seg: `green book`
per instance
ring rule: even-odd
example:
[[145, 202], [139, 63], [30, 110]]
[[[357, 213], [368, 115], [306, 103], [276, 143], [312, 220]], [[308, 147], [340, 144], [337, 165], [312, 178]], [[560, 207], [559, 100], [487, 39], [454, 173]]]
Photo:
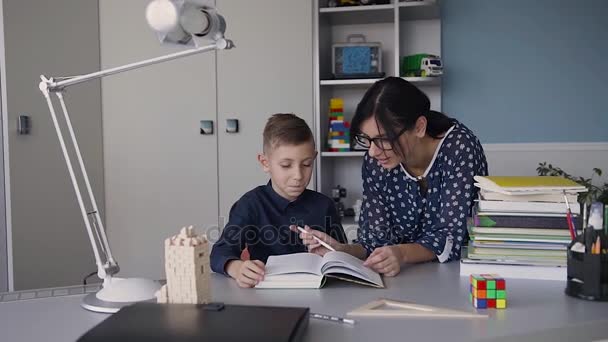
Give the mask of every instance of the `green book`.
[[605, 234], [608, 234], [608, 206], [607, 204], [604, 208], [604, 216], [603, 220], [604, 226], [604, 230]]

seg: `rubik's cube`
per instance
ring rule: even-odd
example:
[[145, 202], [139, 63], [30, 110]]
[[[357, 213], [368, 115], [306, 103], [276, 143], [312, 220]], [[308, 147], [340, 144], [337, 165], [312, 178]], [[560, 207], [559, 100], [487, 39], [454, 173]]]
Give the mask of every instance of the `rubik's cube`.
[[476, 308], [481, 309], [491, 308], [504, 309], [506, 308], [506, 284], [504, 279], [495, 274], [472, 274], [470, 277], [470, 290], [469, 299]]
[[343, 99], [339, 98], [332, 98], [330, 101], [330, 108], [328, 142], [328, 148], [330, 152], [343, 152], [350, 151], [350, 125], [344, 118], [344, 110]]

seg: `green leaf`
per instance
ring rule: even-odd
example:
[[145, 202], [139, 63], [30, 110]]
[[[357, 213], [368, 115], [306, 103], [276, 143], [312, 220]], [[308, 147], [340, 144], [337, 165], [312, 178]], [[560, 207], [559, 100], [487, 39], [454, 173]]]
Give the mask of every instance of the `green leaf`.
[[601, 187], [593, 184], [593, 179], [595, 175], [601, 177], [603, 173], [600, 168], [592, 168], [593, 172], [592, 177], [588, 178], [578, 176], [576, 177], [567, 173], [562, 169], [546, 162], [547, 161], [538, 163], [537, 172], [539, 176], [560, 176], [574, 181], [587, 188], [588, 192], [578, 194], [578, 201], [581, 203], [590, 203], [595, 201], [599, 201], [608, 205], [608, 183], [604, 183]]

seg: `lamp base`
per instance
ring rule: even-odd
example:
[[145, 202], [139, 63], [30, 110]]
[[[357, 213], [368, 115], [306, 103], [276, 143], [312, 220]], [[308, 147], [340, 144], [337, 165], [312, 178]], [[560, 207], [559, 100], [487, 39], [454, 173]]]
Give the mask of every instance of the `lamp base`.
[[155, 293], [160, 289], [161, 285], [159, 282], [142, 278], [111, 278], [110, 281], [104, 282], [103, 288], [96, 293], [90, 293], [83, 298], [82, 307], [90, 311], [104, 313], [114, 313], [118, 311], [123, 307], [142, 301], [156, 301]]

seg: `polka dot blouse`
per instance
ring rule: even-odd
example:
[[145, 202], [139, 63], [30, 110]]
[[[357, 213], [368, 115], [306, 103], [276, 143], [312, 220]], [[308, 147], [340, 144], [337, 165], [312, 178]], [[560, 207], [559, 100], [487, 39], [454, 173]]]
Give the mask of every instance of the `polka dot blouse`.
[[466, 221], [470, 213], [477, 191], [473, 184], [475, 175], [487, 175], [487, 164], [483, 149], [478, 138], [465, 126], [454, 119], [454, 125], [447, 132], [437, 149], [429, 167], [419, 179], [411, 175], [401, 166], [388, 170], [381, 167], [377, 161], [366, 153], [362, 169], [363, 187], [363, 202], [361, 208], [357, 241], [370, 253], [377, 247], [409, 243], [417, 243], [434, 252], [440, 262], [459, 259], [461, 248], [467, 237]]

